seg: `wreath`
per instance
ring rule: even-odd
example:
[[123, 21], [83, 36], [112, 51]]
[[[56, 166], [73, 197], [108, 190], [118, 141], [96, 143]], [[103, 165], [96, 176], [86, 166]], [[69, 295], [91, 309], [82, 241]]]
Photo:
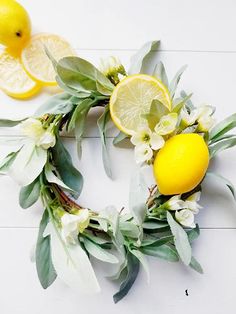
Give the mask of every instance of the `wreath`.
[[[40, 223], [35, 254], [35, 258], [38, 277], [43, 288], [49, 287], [58, 277], [71, 287], [89, 293], [98, 292], [100, 288], [90, 261], [91, 256], [105, 263], [114, 264], [115, 271], [111, 279], [121, 281], [119, 290], [113, 297], [115, 303], [121, 300], [129, 291], [136, 279], [141, 264], [148, 274], [147, 256], [153, 256], [172, 262], [181, 261], [199, 273], [203, 273], [202, 267], [193, 255], [191, 245], [201, 232], [195, 221], [195, 216], [201, 208], [199, 204], [202, 182], [206, 176], [213, 176], [227, 186], [235, 199], [235, 192], [231, 183], [222, 176], [208, 171], [209, 162], [221, 151], [236, 145], [236, 135], [229, 133], [236, 125], [236, 113], [216, 125], [214, 118], [214, 108], [209, 105], [194, 106], [191, 100], [192, 94], [186, 94], [183, 90], [176, 98], [176, 89], [185, 67], [181, 68], [169, 84], [164, 65], [160, 61], [151, 73], [146, 70], [151, 63], [160, 41], [146, 43], [132, 58], [128, 72], [117, 58], [112, 57], [102, 61], [99, 69], [84, 59], [77, 57], [65, 57], [57, 62], [47, 49], [46, 53], [53, 63], [56, 74], [56, 79], [63, 92], [52, 97], [38, 109], [34, 116], [18, 121], [0, 120], [0, 127], [18, 127], [23, 135], [18, 141], [19, 149], [8, 154], [0, 163], [0, 172], [10, 176], [21, 186], [19, 201], [22, 208], [29, 208], [40, 198], [45, 209]], [[106, 146], [106, 127], [111, 118], [120, 131], [113, 141], [114, 145], [120, 145], [122, 141], [130, 141], [135, 147], [136, 170], [131, 179], [130, 188], [129, 212], [119, 211], [114, 207], [110, 206], [97, 212], [79, 205], [76, 200], [80, 195], [83, 185], [83, 178], [80, 172], [73, 166], [71, 156], [64, 146], [61, 137], [61, 132], [74, 130], [78, 153], [81, 157], [81, 143], [88, 113], [93, 108], [98, 106], [105, 109], [97, 122], [101, 138], [103, 160], [106, 173], [110, 178], [109, 156]], [[146, 184], [143, 172], [144, 167], [153, 168], [156, 184], [150, 187]]]

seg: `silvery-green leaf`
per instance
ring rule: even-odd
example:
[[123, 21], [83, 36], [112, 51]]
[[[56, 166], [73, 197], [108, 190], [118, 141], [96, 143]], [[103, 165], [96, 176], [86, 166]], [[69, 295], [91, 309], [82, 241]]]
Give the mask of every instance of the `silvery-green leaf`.
[[190, 243], [191, 243], [198, 238], [200, 234], [200, 230], [198, 224], [196, 224], [196, 227], [188, 231], [187, 232], [188, 238]]
[[57, 177], [53, 171], [55, 171], [55, 170], [48, 162], [45, 167], [45, 176], [48, 182], [50, 183], [54, 183], [59, 186], [63, 189], [68, 191], [73, 192], [73, 190], [64, 183], [61, 179]]
[[7, 174], [7, 173], [9, 169], [16, 157], [19, 151], [15, 152], [12, 152], [7, 155], [0, 163], [0, 174], [3, 175]]
[[60, 176], [62, 180], [68, 187], [77, 193], [73, 193], [74, 197], [78, 197], [80, 194], [82, 190], [83, 184], [83, 178], [81, 174], [73, 165], [72, 160], [70, 155], [64, 146], [60, 138], [57, 138], [57, 140], [56, 145], [52, 148], [52, 152], [54, 163], [54, 165]]
[[84, 232], [83, 235], [87, 237], [90, 240], [95, 243], [99, 245], [101, 245], [105, 244], [110, 243], [110, 239], [106, 239], [102, 237], [98, 237], [100, 236], [98, 235], [95, 236], [87, 232]]
[[120, 131], [116, 137], [115, 137], [113, 141], [113, 145], [118, 146], [120, 143], [121, 142], [129, 137], [128, 135]]
[[209, 177], [213, 178], [213, 179], [221, 182], [228, 187], [234, 198], [236, 201], [236, 193], [235, 189], [233, 185], [229, 180], [222, 176], [216, 173], [208, 171], [206, 174], [206, 177]]
[[21, 188], [19, 196], [19, 202], [20, 206], [24, 209], [26, 209], [30, 207], [39, 199], [40, 193], [40, 187], [41, 189], [39, 178], [37, 177], [33, 182], [28, 185]]
[[189, 266], [196, 271], [201, 274], [203, 274], [203, 269], [199, 262], [192, 256], [191, 263], [190, 262]]
[[190, 264], [192, 255], [191, 248], [188, 238], [188, 237], [185, 231], [174, 219], [171, 214], [167, 211], [167, 220], [169, 225], [171, 229], [171, 231], [174, 237], [174, 240], [175, 246], [179, 255], [181, 259], [185, 265], [189, 265]]
[[173, 112], [179, 113], [184, 105], [185, 105], [192, 96], [193, 95], [192, 93], [183, 98], [179, 99], [178, 103], [177, 101], [172, 111]]
[[135, 219], [139, 225], [142, 225], [144, 221], [147, 211], [146, 201], [148, 196], [148, 188], [143, 175], [142, 172], [141, 168], [137, 167], [135, 171], [131, 177], [130, 183], [129, 200], [129, 208]]
[[116, 256], [110, 253], [106, 250], [102, 248], [98, 245], [94, 243], [86, 238], [84, 238], [84, 244], [85, 248], [88, 252], [90, 254], [96, 258], [104, 262], [115, 264], [119, 262], [119, 261]]
[[16, 120], [0, 119], [0, 127], [13, 127], [17, 125], [23, 121], [27, 119], [25, 118], [26, 119]]
[[18, 153], [15, 159], [11, 165], [9, 169], [9, 174], [19, 185], [24, 186], [28, 185], [34, 181], [39, 175], [42, 171], [47, 160], [47, 150], [40, 147], [35, 146], [35, 143], [29, 142], [24, 145]]
[[122, 283], [119, 290], [113, 297], [114, 302], [116, 303], [126, 296], [133, 285], [138, 275], [139, 271], [140, 262], [139, 261], [132, 253], [128, 252], [127, 255], [127, 273], [126, 277]]
[[106, 90], [106, 94], [111, 94], [112, 90], [113, 90], [114, 86], [107, 77], [103, 75], [100, 71], [87, 61], [81, 58], [77, 57], [65, 57], [58, 62], [56, 69], [57, 69], [57, 73], [62, 82], [66, 85], [72, 88], [81, 90], [82, 89], [93, 91], [97, 91], [97, 83], [103, 86], [103, 89]]
[[[188, 99], [186, 102], [187, 107], [191, 110], [194, 109], [194, 105], [192, 101], [190, 100], [192, 99]], [[180, 92], [180, 96], [183, 98], [186, 98], [188, 96], [186, 92], [183, 90]]]
[[147, 260], [145, 256], [141, 251], [134, 249], [133, 248], [130, 252], [134, 255], [135, 255], [138, 260], [139, 260], [145, 271], [147, 276], [147, 281], [149, 284], [150, 280], [150, 275], [149, 266]]
[[109, 106], [106, 106], [104, 112], [99, 118], [97, 122], [98, 127], [101, 140], [102, 144], [102, 156], [104, 168], [108, 177], [111, 178], [112, 178], [112, 173], [110, 165], [110, 159], [107, 151], [106, 142], [106, 128], [108, 121], [109, 123], [110, 115]]
[[209, 145], [209, 147], [210, 157], [213, 158], [214, 156], [222, 151], [232, 147], [236, 146], [236, 137], [231, 137], [233, 138], [228, 138], [224, 140], [218, 142], [212, 145]]
[[119, 223], [119, 227], [123, 235], [134, 239], [138, 238], [139, 234], [140, 234], [140, 230], [138, 226], [134, 224], [135, 223], [131, 221], [129, 222], [121, 222]]
[[179, 82], [184, 71], [186, 70], [187, 66], [186, 64], [185, 66], [181, 67], [174, 77], [170, 83], [169, 89], [170, 91], [171, 97], [174, 98], [175, 93]]
[[158, 247], [164, 245], [162, 244], [167, 244], [169, 242], [173, 241], [173, 236], [171, 235], [167, 235], [169, 236], [164, 236], [160, 238], [154, 239], [156, 238], [150, 239], [146, 239], [142, 241], [141, 247], [150, 247], [148, 248], [154, 247]]
[[95, 275], [94, 271], [86, 253], [81, 247], [79, 241], [75, 244], [66, 244], [62, 238], [59, 229], [52, 222], [51, 227], [51, 253], [53, 265], [57, 274], [58, 278], [59, 278], [70, 287], [81, 292], [90, 294], [99, 292], [100, 288]]
[[168, 79], [164, 65], [161, 61], [155, 66], [155, 68], [153, 73], [153, 77], [154, 76], [161, 80], [164, 85], [168, 88], [169, 84]]
[[45, 114], [65, 114], [71, 111], [74, 105], [74, 102], [72, 102], [74, 96], [71, 95], [67, 93], [62, 93], [54, 96], [52, 96], [42, 105], [41, 105], [35, 113], [34, 116], [39, 117], [44, 115]]
[[100, 224], [103, 220], [105, 224], [106, 222], [106, 229], [107, 227], [107, 222], [111, 225], [113, 236], [116, 238], [118, 230], [119, 222], [119, 213], [115, 207], [113, 206], [107, 206], [99, 212], [98, 220]]
[[158, 47], [160, 43], [160, 41], [150, 41], [145, 44], [138, 50], [136, 54], [132, 56], [130, 61], [130, 65], [129, 72], [128, 70], [129, 75], [134, 74], [142, 73], [143, 67], [146, 60], [150, 55], [151, 52], [157, 50]]
[[149, 127], [153, 131], [156, 125], [163, 116], [169, 113], [169, 109], [162, 103], [157, 99], [154, 99], [151, 104], [149, 113], [148, 114], [144, 114], [143, 117], [147, 119]]
[[209, 139], [214, 142], [215, 140], [232, 129], [236, 127], [236, 113], [234, 113], [222, 121], [220, 122], [212, 128], [209, 134]]
[[144, 229], [153, 230], [160, 229], [164, 229], [162, 228], [168, 227], [168, 224], [164, 222], [152, 221], [147, 221], [149, 222], [144, 222], [142, 226], [143, 226]]
[[71, 95], [80, 99], [89, 97], [91, 95], [91, 91], [86, 90], [82, 88], [78, 89], [80, 88], [75, 89], [66, 85], [57, 74], [55, 78], [59, 87], [66, 92]]
[[144, 254], [149, 255], [155, 257], [161, 258], [171, 262], [175, 262], [179, 261], [179, 258], [177, 252], [172, 248], [167, 245], [163, 244], [165, 245], [157, 246], [146, 246], [141, 248], [141, 250]]
[[35, 253], [36, 261], [36, 265], [38, 277], [43, 288], [45, 289], [49, 287], [55, 280], [57, 276], [57, 275], [53, 266], [51, 256], [51, 252], [50, 237], [49, 235], [45, 237], [44, 236], [44, 232], [46, 227], [47, 227], [49, 219], [47, 210], [45, 210], [40, 223], [36, 248], [36, 255]]

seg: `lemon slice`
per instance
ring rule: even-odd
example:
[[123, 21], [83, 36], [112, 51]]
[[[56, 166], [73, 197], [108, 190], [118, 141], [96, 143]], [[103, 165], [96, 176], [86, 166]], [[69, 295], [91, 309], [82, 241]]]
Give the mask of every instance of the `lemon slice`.
[[110, 111], [112, 119], [116, 126], [123, 132], [127, 134], [131, 135], [139, 129], [143, 127], [147, 126], [147, 121], [141, 116], [149, 112], [152, 100], [157, 99], [163, 103], [167, 108], [171, 109], [171, 101], [169, 93], [165, 86], [157, 79], [151, 76], [142, 74], [128, 76], [124, 79], [117, 85], [112, 94], [110, 100]]
[[37, 93], [40, 89], [40, 85], [30, 78], [24, 70], [19, 58], [15, 57], [11, 55], [5, 50], [0, 56], [0, 88], [7, 94], [12, 97], [20, 99], [25, 99], [30, 97]]
[[28, 44], [23, 50], [21, 55], [21, 59], [24, 67], [28, 74], [34, 79], [44, 85], [48, 86], [52, 85], [56, 85], [55, 76], [56, 74], [53, 67], [51, 62], [45, 52], [45, 46], [51, 54], [57, 61], [62, 58], [68, 56], [72, 56], [76, 55], [74, 51], [67, 41], [56, 35], [50, 34], [40, 34], [33, 36]]

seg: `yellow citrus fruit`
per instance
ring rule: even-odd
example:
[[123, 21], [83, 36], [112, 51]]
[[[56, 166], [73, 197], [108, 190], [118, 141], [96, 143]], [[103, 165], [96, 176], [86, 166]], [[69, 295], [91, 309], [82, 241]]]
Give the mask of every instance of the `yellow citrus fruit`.
[[29, 39], [31, 34], [31, 25], [30, 18], [28, 14], [24, 8], [17, 2], [13, 0], [0, 0], [0, 43], [4, 45], [13, 49], [20, 50], [26, 43]]
[[22, 51], [21, 58], [23, 65], [28, 74], [35, 80], [39, 82], [43, 85], [49, 86], [52, 85], [56, 85], [56, 81], [55, 78], [56, 74], [54, 69], [52, 63], [46, 54], [45, 47], [47, 48], [50, 53], [57, 61], [62, 58], [68, 56], [74, 56], [75, 52], [67, 41], [56, 35], [50, 34], [40, 34], [33, 36], [27, 45]]
[[20, 99], [25, 99], [30, 97], [36, 94], [40, 89], [40, 85], [31, 79], [24, 70], [19, 58], [15, 57], [11, 55], [5, 50], [0, 56], [0, 88], [7, 94], [12, 97]]
[[203, 138], [197, 134], [179, 134], [167, 140], [163, 148], [158, 153], [154, 162], [154, 175], [159, 189], [162, 194], [167, 195], [182, 194], [190, 191], [196, 187], [202, 180], [207, 170], [209, 162], [209, 153], [208, 148]]
[[130, 135], [132, 134], [142, 127], [147, 126], [147, 120], [141, 116], [148, 113], [153, 99], [157, 99], [163, 103], [167, 108], [171, 109], [171, 101], [169, 93], [165, 86], [156, 78], [148, 75], [140, 74], [136, 75], [132, 75], [125, 78], [116, 86], [111, 96], [110, 101], [110, 111], [112, 119], [116, 126], [123, 132]]

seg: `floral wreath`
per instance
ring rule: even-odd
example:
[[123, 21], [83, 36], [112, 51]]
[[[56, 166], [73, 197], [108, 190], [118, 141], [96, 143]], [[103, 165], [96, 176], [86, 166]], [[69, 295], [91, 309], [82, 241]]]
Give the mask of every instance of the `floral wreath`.
[[[199, 226], [193, 221], [200, 208], [201, 185], [206, 175], [219, 179], [228, 187], [235, 198], [235, 192], [231, 183], [220, 175], [207, 171], [210, 160], [221, 151], [236, 145], [236, 135], [229, 133], [236, 125], [236, 113], [216, 125], [213, 117], [214, 108], [208, 105], [194, 106], [189, 95], [182, 91], [179, 97], [175, 97], [176, 89], [185, 67], [181, 68], [169, 84], [163, 63], [159, 62], [150, 76], [144, 69], [155, 53], [160, 41], [147, 42], [132, 58], [128, 73], [117, 58], [112, 57], [102, 61], [100, 69], [95, 68], [91, 63], [78, 57], [65, 57], [57, 62], [50, 53], [46, 51], [55, 68], [57, 82], [64, 92], [52, 97], [38, 109], [34, 116], [18, 121], [0, 120], [0, 127], [19, 127], [23, 136], [21, 140], [17, 139], [20, 146], [18, 150], [8, 154], [0, 164], [0, 173], [9, 175], [21, 186], [19, 201], [22, 208], [28, 208], [41, 198], [45, 210], [41, 220], [35, 253], [36, 268], [41, 285], [45, 289], [53, 283], [57, 276], [71, 287], [89, 293], [98, 292], [100, 288], [90, 261], [91, 256], [106, 263], [114, 264], [116, 270], [111, 279], [122, 281], [119, 290], [113, 297], [115, 303], [122, 299], [129, 291], [136, 279], [141, 264], [148, 274], [146, 254], [173, 262], [181, 261], [199, 273], [203, 273], [202, 267], [192, 254], [191, 244], [200, 234]], [[83, 207], [76, 202], [83, 188], [83, 178], [80, 172], [73, 166], [71, 156], [64, 146], [60, 136], [62, 130], [74, 131], [79, 155], [81, 155], [81, 142], [88, 113], [90, 109], [97, 106], [104, 108], [104, 112], [97, 121], [102, 143], [104, 167], [107, 174], [111, 176], [108, 154], [106, 148], [106, 126], [111, 117], [121, 131], [114, 139], [114, 145], [118, 145], [124, 140], [130, 140], [135, 147], [135, 157], [138, 164], [137, 170], [131, 179], [129, 213], [125, 213], [110, 206], [98, 212]], [[161, 88], [166, 98], [161, 95], [153, 97], [140, 117], [140, 123], [134, 127], [132, 132], [118, 120], [119, 107], [118, 90], [123, 93], [128, 83], [140, 78], [144, 82], [156, 84]], [[150, 188], [146, 185], [142, 171], [144, 164], [153, 167], [157, 184]], [[137, 86], [133, 89], [137, 99], [141, 93]]]

